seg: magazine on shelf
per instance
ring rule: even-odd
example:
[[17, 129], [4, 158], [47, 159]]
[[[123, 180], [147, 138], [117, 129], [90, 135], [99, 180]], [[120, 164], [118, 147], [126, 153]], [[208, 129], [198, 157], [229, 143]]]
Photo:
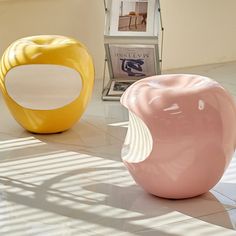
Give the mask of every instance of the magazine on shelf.
[[157, 74], [156, 65], [156, 54], [154, 45], [115, 45], [109, 44], [109, 53], [112, 72], [113, 78], [130, 79], [138, 79], [149, 76]]
[[107, 43], [105, 45], [107, 62], [109, 73], [110, 80], [103, 92], [103, 99], [109, 100], [109, 96], [113, 100], [118, 100], [123, 93], [131, 84], [140, 79], [150, 76], [155, 75], [160, 73], [160, 70], [158, 56], [158, 44], [121, 44]]

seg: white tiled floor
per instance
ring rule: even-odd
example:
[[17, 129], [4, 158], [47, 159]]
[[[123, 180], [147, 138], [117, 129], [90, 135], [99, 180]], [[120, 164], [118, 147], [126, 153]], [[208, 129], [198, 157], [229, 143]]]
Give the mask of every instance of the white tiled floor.
[[[81, 121], [68, 131], [63, 133], [51, 135], [37, 135], [26, 132], [17, 124], [9, 113], [1, 97], [0, 106], [1, 110], [0, 137], [0, 235], [7, 236], [72, 236], [92, 235], [97, 236], [124, 235], [197, 236], [206, 235], [213, 236], [236, 235], [236, 156], [218, 185], [208, 193], [202, 196], [185, 200], [169, 200], [157, 198], [146, 193], [138, 186], [134, 182], [122, 163], [120, 157], [120, 151], [126, 134], [128, 117], [127, 111], [117, 102], [104, 102], [100, 100], [101, 84], [97, 80], [93, 97]], [[204, 66], [172, 71], [167, 73], [188, 73], [208, 76], [222, 83], [236, 97], [236, 63], [223, 64]]]

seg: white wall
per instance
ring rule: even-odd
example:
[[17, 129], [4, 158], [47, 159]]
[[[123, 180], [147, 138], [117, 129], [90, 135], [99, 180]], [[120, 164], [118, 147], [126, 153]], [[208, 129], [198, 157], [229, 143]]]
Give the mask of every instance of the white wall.
[[164, 60], [163, 65], [165, 69], [177, 68], [182, 67], [230, 61], [236, 60], [236, 0], [161, 0], [161, 4], [165, 31], [164, 44]]
[[[161, 0], [164, 28], [165, 26], [164, 51], [163, 69], [167, 69], [191, 66], [196, 65], [222, 62], [236, 60], [236, 0]], [[103, 45], [104, 13], [103, 4], [103, 0], [0, 0], [0, 55], [11, 42], [19, 38], [31, 35], [44, 34], [60, 34], [75, 37], [85, 44], [94, 58], [96, 69], [96, 78], [102, 78], [104, 52]]]

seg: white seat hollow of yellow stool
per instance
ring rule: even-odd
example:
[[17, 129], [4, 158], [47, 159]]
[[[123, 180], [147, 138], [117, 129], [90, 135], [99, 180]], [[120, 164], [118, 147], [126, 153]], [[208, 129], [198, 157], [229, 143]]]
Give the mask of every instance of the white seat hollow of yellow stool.
[[2, 57], [0, 67], [0, 83], [3, 96], [11, 113], [15, 119], [22, 127], [31, 132], [38, 133], [55, 133], [64, 131], [70, 128], [80, 119], [86, 108], [92, 93], [94, 82], [94, 67], [92, 59], [85, 46], [78, 41], [68, 37], [56, 35], [40, 35], [38, 36], [33, 36], [20, 39], [12, 43], [5, 51]]

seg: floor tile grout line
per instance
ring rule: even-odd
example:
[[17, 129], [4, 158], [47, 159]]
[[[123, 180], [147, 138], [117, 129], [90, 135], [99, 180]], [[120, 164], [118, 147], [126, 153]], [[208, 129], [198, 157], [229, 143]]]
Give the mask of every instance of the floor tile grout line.
[[212, 213], [206, 214], [208, 215], [203, 215], [195, 217], [192, 218], [200, 219], [200, 217], [204, 217], [211, 216], [221, 213], [223, 213], [236, 210], [236, 206], [232, 208], [231, 209], [219, 211]]
[[[213, 224], [208, 222], [201, 219], [200, 218], [200, 217], [204, 217], [213, 215], [221, 213], [227, 212], [231, 210], [235, 210], [236, 209], [231, 209], [229, 210], [219, 211], [205, 215], [200, 215], [196, 217], [188, 216], [190, 215], [184, 214], [189, 217], [190, 217], [189, 219], [179, 220], [173, 222], [160, 225], [156, 226], [156, 229], [158, 229], [164, 226], [170, 225], [170, 226], [177, 223], [182, 223], [190, 221], [194, 219], [196, 219], [212, 225], [216, 225], [215, 226], [226, 228], [224, 226]], [[147, 232], [149, 231], [134, 231], [134, 233], [140, 232], [138, 233]], [[233, 231], [235, 230], [233, 229], [225, 228]], [[155, 229], [152, 230], [155, 231]], [[151, 229], [150, 231], [152, 231]]]
[[214, 191], [215, 191], [219, 194], [234, 202], [236, 205], [236, 201], [233, 199], [223, 194], [224, 193], [217, 191], [219, 190], [214, 189]]
[[[116, 140], [120, 140], [118, 141], [122, 142], [122, 140], [113, 135], [112, 135], [108, 132], [98, 128], [97, 126], [87, 121], [85, 121], [85, 122], [94, 127], [100, 131], [101, 131], [116, 139]], [[106, 123], [106, 125], [107, 125], [107, 124]]]

